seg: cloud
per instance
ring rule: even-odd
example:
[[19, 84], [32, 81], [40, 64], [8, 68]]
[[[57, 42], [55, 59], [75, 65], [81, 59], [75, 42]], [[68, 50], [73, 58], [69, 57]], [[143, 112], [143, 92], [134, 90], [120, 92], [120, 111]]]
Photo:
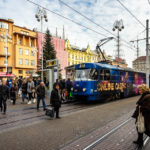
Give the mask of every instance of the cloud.
[[[88, 0], [90, 1], [84, 0], [72, 0], [74, 1], [66, 0], [61, 0], [63, 1], [72, 7], [88, 17], [108, 30], [113, 33], [110, 34], [94, 24], [88, 21], [84, 18], [62, 4], [57, 0], [32, 0], [35, 2], [51, 10], [69, 18], [84, 25], [108, 36], [112, 36], [114, 33], [117, 37], [117, 32], [112, 32], [113, 25], [116, 19], [122, 19], [125, 27], [120, 33], [121, 39], [128, 41], [136, 39], [136, 37], [140, 32], [144, 30], [144, 29], [116, 0]], [[62, 28], [64, 24], [66, 36], [72, 44], [75, 44], [80, 47], [87, 47], [88, 43], [89, 43], [92, 49], [95, 49], [96, 45], [100, 39], [105, 38], [100, 35], [88, 30], [60, 17], [52, 13], [47, 11], [48, 17], [48, 23], [44, 22], [44, 31], [48, 27], [53, 35], [54, 35], [56, 31], [56, 27], [58, 28], [58, 32], [59, 36], [62, 36]], [[40, 23], [36, 21], [35, 14], [37, 10], [37, 6], [30, 3], [26, 0], [0, 0], [0, 18], [10, 18], [14, 20], [15, 24], [21, 26], [25, 26], [28, 28], [32, 29], [36, 26], [40, 31]], [[150, 6], [147, 1], [139, 0], [134, 0], [130, 1], [126, 0], [122, 0], [123, 4], [145, 25], [150, 13]], [[121, 41], [121, 48], [124, 54], [124, 57], [131, 68], [132, 62], [136, 57], [136, 50], [132, 50], [128, 48], [126, 42]], [[116, 52], [116, 41], [113, 40], [102, 47], [106, 52], [107, 54], [112, 55]], [[145, 42], [139, 43], [140, 49], [140, 54], [145, 56]], [[146, 37], [144, 32], [138, 36], [140, 38]]]

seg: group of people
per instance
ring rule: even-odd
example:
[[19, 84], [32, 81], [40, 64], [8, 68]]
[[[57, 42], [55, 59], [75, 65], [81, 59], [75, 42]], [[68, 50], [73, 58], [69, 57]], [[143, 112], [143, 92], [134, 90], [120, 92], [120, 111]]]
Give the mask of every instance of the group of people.
[[[44, 80], [44, 82], [42, 82], [40, 78], [35, 78], [29, 77], [31, 78], [16, 79], [12, 79], [2, 80], [0, 83], [0, 104], [1, 112], [3, 111], [4, 114], [6, 114], [7, 104], [6, 102], [8, 98], [9, 99], [11, 100], [13, 105], [15, 105], [17, 97], [22, 97], [22, 104], [26, 103], [25, 102], [25, 99], [27, 99], [27, 104], [29, 104], [36, 103], [37, 100], [37, 109], [38, 111], [39, 109], [40, 102], [42, 99], [43, 107], [44, 112], [46, 109], [45, 97], [46, 95], [46, 87], [50, 86], [49, 85], [49, 83]], [[56, 118], [59, 118], [59, 109], [61, 105], [61, 102], [65, 100], [66, 99], [70, 99], [70, 94], [72, 86], [70, 79], [66, 80], [59, 80], [57, 79], [53, 86], [53, 90], [51, 93], [50, 102], [51, 106], [53, 106], [56, 113]]]

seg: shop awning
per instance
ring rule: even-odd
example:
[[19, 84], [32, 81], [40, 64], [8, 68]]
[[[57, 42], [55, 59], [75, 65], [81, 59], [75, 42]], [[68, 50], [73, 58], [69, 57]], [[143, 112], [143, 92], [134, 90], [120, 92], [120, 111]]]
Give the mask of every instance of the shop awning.
[[8, 73], [4, 72], [0, 72], [0, 77], [15, 77], [15, 75]]

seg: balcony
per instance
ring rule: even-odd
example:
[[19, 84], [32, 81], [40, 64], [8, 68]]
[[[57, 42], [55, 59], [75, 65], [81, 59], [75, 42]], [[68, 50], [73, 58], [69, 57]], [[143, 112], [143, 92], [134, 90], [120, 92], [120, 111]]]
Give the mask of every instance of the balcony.
[[[0, 57], [5, 57], [6, 55], [6, 53], [4, 52], [0, 52]], [[11, 55], [8, 51], [7, 56], [8, 57]]]

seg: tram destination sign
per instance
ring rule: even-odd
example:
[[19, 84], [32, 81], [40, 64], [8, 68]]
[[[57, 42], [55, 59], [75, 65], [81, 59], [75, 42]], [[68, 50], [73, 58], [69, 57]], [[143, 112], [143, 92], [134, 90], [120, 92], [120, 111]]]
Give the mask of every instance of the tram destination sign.
[[52, 60], [47, 60], [46, 63], [46, 68], [49, 68], [58, 66], [58, 59], [54, 59]]

